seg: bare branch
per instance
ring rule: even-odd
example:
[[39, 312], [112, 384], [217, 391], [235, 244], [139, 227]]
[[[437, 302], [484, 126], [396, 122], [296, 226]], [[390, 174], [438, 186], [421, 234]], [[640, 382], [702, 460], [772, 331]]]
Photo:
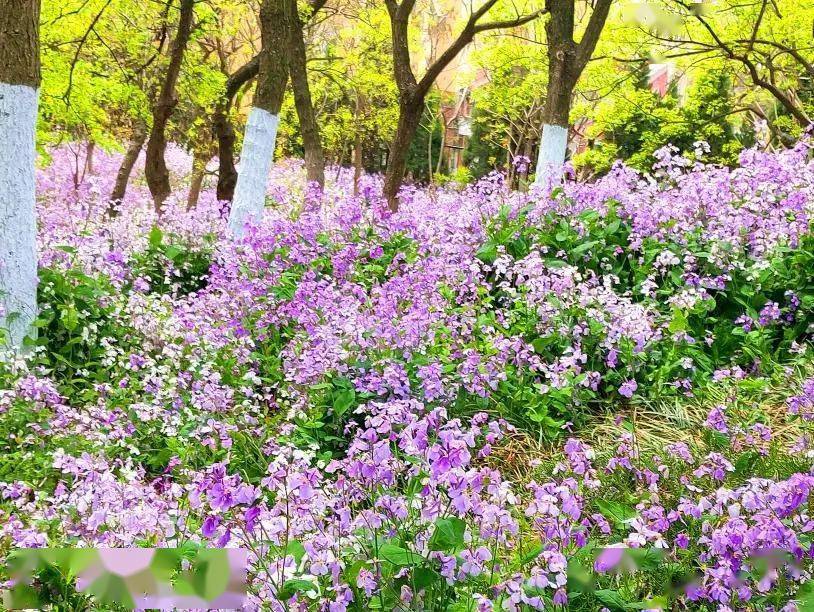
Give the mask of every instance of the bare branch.
[[762, 0], [761, 7], [757, 19], [756, 19], [753, 27], [752, 34], [747, 45], [749, 52], [754, 48], [754, 42], [757, 37], [759, 30], [761, 24], [764, 16], [767, 4], [767, 0]]
[[789, 55], [805, 68], [809, 75], [814, 76], [814, 65], [806, 59], [798, 49], [774, 41], [763, 39], [750, 39], [749, 41], [740, 39], [735, 41], [737, 44], [746, 44], [751, 41], [753, 44], [760, 45], [770, 46], [777, 49], [782, 52]]
[[611, 5], [613, 0], [597, 0], [585, 31], [577, 47], [576, 56], [577, 68], [580, 73], [588, 63], [595, 49], [609, 13]]
[[107, 8], [111, 4], [112, 0], [108, 0], [97, 14], [93, 18], [89, 26], [81, 38], [74, 54], [70, 67], [68, 78], [68, 83], [63, 98], [68, 106], [70, 106], [70, 96], [72, 89], [74, 72], [82, 49], [91, 33], [93, 33], [95, 26], [98, 22]]
[[256, 54], [251, 60], [236, 70], [233, 74], [229, 76], [226, 82], [225, 93], [226, 100], [231, 100], [237, 93], [244, 84], [256, 76], [259, 70], [260, 56]]
[[422, 78], [418, 83], [416, 88], [419, 95], [425, 95], [441, 73], [467, 45], [471, 43], [476, 34], [492, 30], [508, 29], [524, 25], [534, 20], [544, 13], [546, 9], [541, 9], [532, 13], [519, 16], [514, 19], [483, 23], [477, 23], [496, 4], [497, 0], [487, 0], [479, 9], [471, 14], [466, 24], [456, 40], [430, 65]]

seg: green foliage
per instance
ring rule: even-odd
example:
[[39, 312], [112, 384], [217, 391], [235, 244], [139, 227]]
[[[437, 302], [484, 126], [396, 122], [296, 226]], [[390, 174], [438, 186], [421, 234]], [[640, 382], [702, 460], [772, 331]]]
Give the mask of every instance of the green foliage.
[[731, 119], [733, 111], [730, 80], [724, 72], [712, 71], [700, 75], [689, 90], [684, 101], [680, 103], [675, 90], [662, 98], [645, 85], [622, 91], [599, 108], [595, 114], [595, 123], [590, 127], [588, 135], [599, 139], [595, 146], [574, 158], [578, 168], [588, 168], [597, 173], [607, 172], [616, 159], [624, 159], [629, 166], [648, 172], [656, 161], [654, 153], [663, 146], [672, 145], [692, 157], [695, 143], [704, 140], [711, 149], [703, 158], [707, 162], [727, 164], [734, 163], [743, 145], [736, 137]]
[[[308, 31], [309, 57], [317, 58], [309, 65], [309, 82], [326, 158], [341, 161], [346, 165], [351, 164], [351, 152], [358, 134], [361, 141], [364, 169], [375, 173], [384, 169], [383, 156], [387, 151], [398, 120], [398, 104], [397, 91], [392, 75], [392, 67], [389, 19], [384, 5], [374, 3], [354, 5], [349, 13], [349, 19], [330, 23], [330, 27], [324, 28], [316, 26]], [[302, 142], [292, 93], [288, 91], [284, 100], [278, 137], [278, 155], [303, 155]], [[324, 16], [318, 13], [316, 21], [321, 22]], [[301, 11], [307, 6], [300, 3]]]
[[475, 179], [481, 178], [490, 172], [501, 169], [505, 166], [507, 155], [504, 142], [493, 133], [493, 128], [489, 123], [485, 113], [478, 104], [474, 109], [472, 121], [472, 136], [467, 143], [467, 147], [464, 152], [464, 162]]
[[151, 293], [171, 293], [181, 296], [198, 291], [206, 285], [214, 244], [214, 236], [205, 237], [202, 245], [191, 245], [178, 236], [166, 235], [158, 226], [154, 226], [149, 234], [147, 249], [134, 255], [132, 263], [132, 277], [147, 279]]
[[[520, 260], [533, 251], [547, 253], [542, 262], [551, 269], [572, 265], [579, 277], [610, 275], [615, 279], [615, 291], [645, 305], [670, 332], [641, 351], [630, 340], [621, 341], [614, 366], [607, 365], [603, 344], [608, 329], [590, 313], [591, 303], [565, 307], [555, 293], [547, 298], [551, 310], [544, 329], [580, 329], [579, 345], [586, 358], [585, 371], [601, 372], [603, 382], [595, 391], [585, 384], [586, 374], [566, 378], [567, 385], [555, 388], [539, 385], [531, 373], [511, 367], [487, 404], [467, 395], [458, 398], [455, 409], [464, 413], [496, 406], [500, 414], [516, 424], [548, 436], [558, 435], [565, 420], [580, 424], [586, 408], [617, 397], [616, 389], [628, 379], [637, 379], [641, 396], [659, 397], [672, 394], [682, 387], [675, 382], [684, 379], [701, 384], [717, 369], [737, 365], [746, 369], [758, 364], [770, 371], [774, 364], [790, 361], [795, 344], [805, 338], [814, 314], [814, 283], [807, 271], [814, 265], [814, 238], [803, 236], [799, 245], [778, 247], [766, 262], [723, 270], [709, 251], [713, 248], [700, 234], [679, 245], [646, 238], [639, 257], [626, 256], [630, 228], [611, 206], [604, 216], [591, 209], [579, 215], [575, 223], [553, 214], [531, 224], [527, 221], [528, 207], [513, 215], [506, 206], [488, 229], [488, 238], [477, 251], [477, 256], [490, 271], [501, 253]], [[503, 325], [508, 335], [522, 337], [548, 363], [569, 352], [572, 341], [564, 334], [539, 331], [537, 310], [524, 301], [525, 287], [507, 288], [498, 274], [491, 270], [489, 278], [493, 290], [483, 297], [479, 322], [486, 327]], [[705, 278], [730, 276], [722, 288], [708, 289], [710, 296], [689, 306], [673, 305], [673, 299], [688, 287], [681, 268], [659, 269], [656, 260], [666, 252], [683, 253], [699, 262], [698, 275]], [[785, 321], [762, 320], [761, 310], [776, 303]], [[725, 244], [715, 247], [727, 254], [727, 260], [748, 259]], [[496, 308], [509, 313], [499, 325], [492, 310]], [[651, 295], [641, 288], [655, 278], [655, 286]], [[695, 342], [689, 338], [707, 338], [709, 342]]]
[[430, 169], [434, 172], [441, 151], [442, 131], [443, 127], [439, 118], [440, 100], [437, 96], [430, 96], [427, 100], [418, 130], [410, 144], [407, 155], [407, 174], [417, 181], [424, 183], [430, 179]]
[[536, 22], [527, 28], [526, 38], [504, 37], [497, 38], [474, 52], [474, 62], [489, 74], [489, 80], [472, 91], [474, 105], [473, 120], [473, 134], [467, 145], [465, 160], [474, 177], [478, 178], [495, 169], [509, 170], [508, 165], [513, 157], [524, 153], [526, 145], [537, 140], [542, 121], [541, 114], [547, 88], [546, 59], [545, 46], [535, 44], [542, 36], [542, 22]]
[[37, 361], [51, 372], [57, 379], [70, 386], [84, 386], [82, 379], [101, 382], [107, 379], [105, 358], [107, 349], [99, 339], [115, 337], [125, 342], [129, 331], [121, 327], [117, 314], [116, 290], [104, 277], [90, 276], [74, 267], [64, 270], [57, 268], [40, 268], [39, 276], [38, 302], [40, 306], [39, 316], [35, 323], [39, 334], [34, 342], [37, 348]]
[[[159, 3], [139, 3], [132, 0], [67, 0], [43, 3], [40, 26], [42, 77], [37, 144], [44, 151], [47, 146], [69, 141], [91, 141], [105, 149], [121, 149], [136, 127], [150, 126], [154, 101], [167, 68], [169, 42], [173, 36], [177, 12]], [[210, 3], [196, 3], [194, 28], [186, 50], [178, 87], [177, 105], [171, 119], [168, 138], [192, 150], [211, 138], [210, 115], [224, 88], [230, 52], [240, 40], [240, 35], [229, 23], [234, 17], [248, 19], [251, 9], [229, 1], [217, 0]], [[216, 46], [220, 53], [211, 53]]]
[[455, 169], [455, 171], [449, 174], [441, 174], [437, 175], [436, 180], [439, 185], [444, 185], [452, 187], [462, 188], [471, 183], [475, 177], [468, 167], [462, 166]]

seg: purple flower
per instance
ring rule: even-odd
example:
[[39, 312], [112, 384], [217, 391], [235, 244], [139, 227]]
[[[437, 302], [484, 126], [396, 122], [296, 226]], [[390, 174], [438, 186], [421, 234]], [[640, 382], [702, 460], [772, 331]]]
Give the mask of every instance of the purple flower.
[[778, 302], [770, 302], [759, 312], [759, 323], [761, 326], [765, 326], [781, 318], [781, 311]]
[[202, 535], [207, 538], [211, 538], [215, 533], [220, 523], [221, 518], [215, 515], [210, 515], [206, 517], [202, 526]]
[[716, 406], [711, 409], [706, 420], [706, 426], [713, 430], [726, 435], [729, 431], [726, 420], [723, 406]]
[[249, 532], [253, 532], [257, 524], [257, 520], [261, 512], [260, 508], [257, 506], [252, 506], [245, 511], [244, 515], [244, 519], [246, 526], [246, 530]]
[[608, 572], [620, 566], [625, 554], [625, 548], [621, 547], [608, 547], [601, 550], [594, 563], [594, 567], [595, 571], [601, 574]]
[[619, 394], [627, 398], [631, 398], [638, 388], [637, 382], [633, 379], [629, 379], [622, 384], [619, 388]]
[[367, 597], [371, 597], [377, 587], [377, 583], [372, 573], [367, 568], [361, 568], [357, 576], [356, 585], [358, 588], [363, 589]]

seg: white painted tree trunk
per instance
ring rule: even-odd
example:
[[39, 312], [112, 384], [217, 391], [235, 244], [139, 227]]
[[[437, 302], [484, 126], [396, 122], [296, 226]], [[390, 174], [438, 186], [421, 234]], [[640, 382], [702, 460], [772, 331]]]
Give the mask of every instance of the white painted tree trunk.
[[7, 333], [13, 347], [20, 347], [25, 336], [33, 333], [32, 325], [37, 315], [37, 262], [35, 200], [35, 135], [38, 99], [38, 91], [30, 86], [0, 83], [0, 329]]
[[257, 107], [252, 107], [247, 122], [240, 159], [238, 177], [227, 227], [233, 236], [241, 236], [246, 223], [251, 220], [259, 221], [263, 215], [268, 177], [273, 159], [279, 122], [279, 116]]
[[550, 124], [544, 124], [536, 169], [535, 184], [540, 185], [552, 185], [561, 178], [562, 168], [565, 161], [567, 145], [568, 132], [567, 128]]

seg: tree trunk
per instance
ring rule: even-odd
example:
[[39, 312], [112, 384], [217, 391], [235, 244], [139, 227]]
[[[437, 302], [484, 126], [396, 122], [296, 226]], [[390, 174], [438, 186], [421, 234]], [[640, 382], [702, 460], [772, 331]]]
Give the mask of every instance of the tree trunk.
[[236, 138], [234, 128], [229, 118], [229, 106], [223, 107], [219, 106], [216, 110], [213, 120], [213, 129], [217, 141], [218, 153], [218, 179], [216, 193], [218, 201], [232, 201], [238, 176], [234, 160], [234, 147]]
[[33, 325], [37, 315], [37, 261], [35, 203], [35, 140], [40, 74], [39, 51], [39, 0], [5, 0], [0, 16], [0, 129], [0, 343], [17, 348], [22, 347], [24, 338], [35, 333]]
[[146, 126], [137, 126], [134, 131], [133, 138], [126, 151], [119, 169], [117, 175], [113, 190], [110, 197], [110, 205], [108, 209], [108, 214], [112, 217], [118, 214], [118, 206], [123, 201], [132, 171], [144, 145], [146, 138]]
[[183, 58], [191, 32], [194, 9], [194, 0], [180, 0], [180, 14], [177, 31], [170, 52], [170, 60], [160, 93], [153, 110], [153, 125], [147, 145], [145, 165], [145, 178], [154, 200], [156, 211], [160, 214], [162, 205], [171, 192], [168, 169], [165, 162], [166, 136], [166, 129], [172, 113], [177, 103], [176, 86], [180, 74]]
[[192, 169], [190, 179], [190, 186], [187, 201], [187, 211], [191, 210], [196, 207], [199, 199], [206, 170], [206, 166], [210, 158], [206, 153], [196, 150], [193, 155]]
[[[542, 12], [537, 11], [509, 20], [500, 20], [484, 23], [479, 23], [496, 4], [498, 0], [486, 0], [476, 9], [470, 4], [471, 13], [462, 30], [443, 52], [428, 66], [422, 78], [417, 80], [412, 70], [409, 43], [409, 30], [410, 14], [416, 6], [415, 0], [384, 0], [390, 20], [394, 77], [399, 91], [400, 113], [396, 136], [391, 147], [384, 188], [384, 195], [391, 210], [395, 211], [398, 206], [397, 196], [406, 166], [407, 149], [418, 126], [426, 97], [438, 77], [478, 33], [521, 26], [537, 18]], [[575, 0], [547, 0], [551, 2], [573, 2]], [[612, 0], [598, 0], [598, 2], [609, 2]]]
[[434, 116], [431, 124], [428, 136], [427, 156], [428, 168], [428, 180], [430, 185], [434, 184], [433, 183], [433, 162], [432, 149], [434, 130]]
[[285, 8], [280, 0], [264, 0], [260, 10], [262, 49], [260, 55], [258, 78], [253, 104], [246, 126], [240, 160], [240, 168], [235, 189], [233, 204], [229, 213], [228, 229], [235, 236], [242, 235], [246, 222], [261, 219], [265, 203], [266, 187], [275, 147], [279, 116], [288, 76], [287, 58], [278, 50], [286, 48], [288, 38], [285, 23]]
[[362, 156], [363, 152], [362, 131], [361, 122], [363, 106], [363, 97], [357, 90], [356, 97], [355, 120], [356, 131], [355, 132], [353, 154], [354, 168], [353, 191], [354, 198], [359, 195], [359, 182], [362, 174], [363, 164]]
[[557, 78], [557, 72], [550, 67], [549, 91], [544, 112], [543, 127], [537, 162], [535, 183], [547, 186], [558, 179], [566, 157], [568, 133], [568, 117], [570, 110], [572, 89], [562, 76]]
[[543, 114], [543, 127], [537, 162], [535, 183], [548, 186], [559, 180], [566, 155], [570, 108], [573, 91], [581, 74], [591, 57], [606, 21], [613, 0], [596, 0], [589, 20], [579, 44], [574, 42], [575, 0], [547, 0], [546, 4], [550, 17], [545, 26], [547, 42], [548, 68], [548, 87]]
[[229, 116], [234, 98], [243, 86], [258, 74], [259, 68], [259, 57], [255, 56], [248, 62], [235, 71], [227, 80], [225, 94], [216, 106], [213, 116], [213, 132], [217, 143], [219, 163], [217, 188], [216, 193], [219, 201], [232, 201], [237, 180], [237, 173], [234, 160], [235, 131]]
[[86, 146], [86, 157], [84, 170], [83, 175], [83, 180], [86, 175], [90, 175], [94, 174], [94, 166], [93, 162], [96, 145], [95, 141], [89, 140]]
[[335, 183], [338, 183], [341, 176], [341, 174], [345, 160], [345, 155], [346, 151], [344, 145], [340, 150], [340, 155], [336, 166]]
[[306, 57], [306, 52], [303, 34], [303, 25], [298, 14], [296, 0], [284, 0], [287, 8], [287, 21], [289, 33], [289, 43], [286, 47], [288, 58], [288, 65], [303, 142], [307, 182], [318, 182], [320, 187], [324, 187], [324, 170], [325, 162], [318, 125], [313, 106], [307, 74]]
[[548, 186], [559, 179], [562, 166], [565, 162], [571, 101], [573, 89], [576, 83], [574, 75], [577, 48], [572, 39], [574, 26], [573, 9], [573, 0], [568, 10], [561, 9], [559, 13], [553, 13], [546, 25], [546, 31], [548, 42], [548, 86], [543, 113], [543, 127], [536, 168], [535, 183]]
[[523, 151], [522, 155], [529, 161], [524, 161], [524, 165], [522, 169], [518, 174], [518, 186], [520, 190], [524, 192], [528, 190], [528, 177], [530, 169], [530, 163], [532, 152], [532, 139], [524, 132]]
[[442, 109], [439, 109], [439, 113], [441, 130], [441, 139], [439, 153], [436, 166], [435, 173], [440, 174], [444, 157], [446, 142], [447, 124]]
[[353, 194], [355, 198], [359, 193], [359, 183], [361, 178], [363, 166], [362, 157], [363, 152], [362, 147], [362, 138], [361, 131], [357, 130], [354, 141], [354, 152], [353, 150], [354, 163]]
[[424, 105], [424, 98], [409, 97], [399, 103], [399, 118], [395, 136], [391, 144], [385, 176], [383, 194], [390, 210], [395, 212], [398, 208], [398, 194], [406, 169], [408, 149], [418, 129]]

